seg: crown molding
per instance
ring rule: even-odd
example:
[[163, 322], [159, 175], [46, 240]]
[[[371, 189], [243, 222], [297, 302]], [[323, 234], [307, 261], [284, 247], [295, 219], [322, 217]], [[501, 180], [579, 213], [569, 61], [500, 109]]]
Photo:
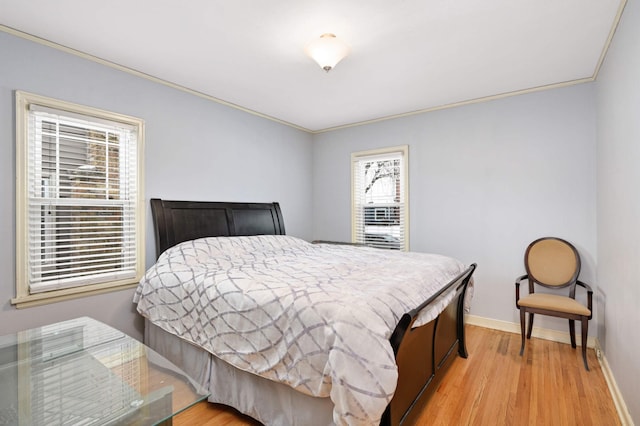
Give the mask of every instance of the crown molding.
[[186, 87], [119, 64], [103, 59], [51, 41], [0, 24], [0, 31], [62, 51], [109, 67], [150, 81], [170, 87], [213, 102], [262, 118], [308, 133], [312, 133], [312, 131], [303, 127], [294, 124], [247, 108]]
[[0, 24], [0, 30], [7, 33], [75, 55], [130, 74], [194, 95], [225, 106], [235, 109], [314, 135], [355, 127], [442, 110], [496, 100], [519, 95], [566, 87], [578, 84], [587, 83], [595, 81], [603, 64], [628, 0], [622, 0], [620, 4], [613, 24], [596, 65], [592, 76], [551, 84], [513, 91], [456, 102], [441, 105], [398, 114], [394, 114], [347, 124], [313, 130], [267, 115], [215, 97], [136, 70], [74, 49]]

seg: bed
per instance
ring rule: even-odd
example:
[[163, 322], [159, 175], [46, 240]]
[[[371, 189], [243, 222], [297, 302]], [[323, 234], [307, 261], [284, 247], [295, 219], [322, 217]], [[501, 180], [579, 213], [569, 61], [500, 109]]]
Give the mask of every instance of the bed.
[[[464, 313], [470, 298], [472, 277], [476, 264], [467, 266], [454, 259], [437, 255], [399, 252], [344, 244], [310, 243], [286, 235], [279, 203], [232, 203], [151, 199], [157, 262], [147, 273], [133, 296], [138, 310], [145, 318], [145, 343], [184, 369], [187, 373], [211, 391], [210, 401], [229, 405], [265, 424], [413, 424], [456, 354], [466, 359]], [[400, 277], [401, 286], [387, 291], [387, 283]], [[377, 268], [374, 276], [366, 275]], [[428, 278], [429, 284], [419, 282]]]

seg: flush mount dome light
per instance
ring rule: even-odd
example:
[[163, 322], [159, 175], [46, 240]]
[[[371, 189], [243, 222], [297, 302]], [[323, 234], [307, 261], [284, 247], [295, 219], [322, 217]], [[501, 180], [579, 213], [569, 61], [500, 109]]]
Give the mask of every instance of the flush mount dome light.
[[309, 43], [305, 46], [305, 53], [316, 61], [321, 68], [328, 72], [341, 60], [348, 55], [350, 50], [348, 45], [336, 38], [335, 34], [326, 33], [319, 38]]

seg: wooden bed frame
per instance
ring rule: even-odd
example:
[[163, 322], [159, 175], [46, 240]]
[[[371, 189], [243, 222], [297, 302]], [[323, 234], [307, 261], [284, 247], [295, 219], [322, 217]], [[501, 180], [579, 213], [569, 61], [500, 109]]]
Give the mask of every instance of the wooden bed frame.
[[[399, 375], [397, 389], [382, 418], [381, 425], [414, 424], [429, 398], [446, 372], [457, 352], [463, 358], [467, 357], [464, 328], [464, 303], [466, 291], [476, 266], [472, 264], [468, 269], [415, 309], [403, 315], [389, 339], [395, 354]], [[152, 214], [154, 221], [156, 252], [157, 257], [167, 249], [181, 242], [198, 238], [217, 236], [279, 235], [285, 234], [283, 217], [278, 203], [256, 203], [177, 201], [151, 199]], [[455, 291], [455, 297], [446, 309], [434, 320], [419, 327], [411, 328], [420, 310], [448, 291]]]

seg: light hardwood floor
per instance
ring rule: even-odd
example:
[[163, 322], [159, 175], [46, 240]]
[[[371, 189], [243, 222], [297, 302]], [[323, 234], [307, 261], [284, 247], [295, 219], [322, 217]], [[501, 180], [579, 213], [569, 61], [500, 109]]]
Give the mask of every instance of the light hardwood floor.
[[[579, 347], [575, 350], [568, 345], [534, 338], [527, 341], [524, 355], [519, 357], [520, 335], [474, 326], [467, 326], [467, 347], [469, 354], [468, 359], [456, 358], [446, 376], [430, 399], [419, 420], [419, 425], [565, 425], [598, 426], [621, 425], [600, 366], [593, 350], [588, 350], [588, 361], [591, 371], [587, 372], [584, 368]], [[255, 426], [259, 423], [224, 406], [203, 402], [180, 414], [174, 420], [174, 425], [246, 425]]]

